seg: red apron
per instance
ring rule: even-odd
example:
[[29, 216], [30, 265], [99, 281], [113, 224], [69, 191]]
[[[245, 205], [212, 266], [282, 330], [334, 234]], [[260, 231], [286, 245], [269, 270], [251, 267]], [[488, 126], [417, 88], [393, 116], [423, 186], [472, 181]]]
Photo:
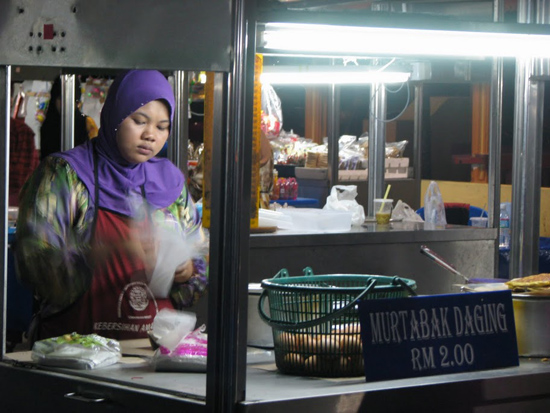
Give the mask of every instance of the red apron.
[[105, 337], [120, 339], [145, 338], [152, 327], [153, 319], [159, 310], [166, 307], [173, 308], [169, 299], [155, 299], [147, 285], [143, 261], [128, 255], [124, 246], [116, 247], [130, 238], [131, 219], [99, 208], [93, 242], [97, 244], [109, 246], [107, 258], [96, 263], [91, 285], [85, 294], [75, 303], [62, 312], [41, 320], [40, 326], [39, 339], [75, 332], [82, 334], [95, 333]]

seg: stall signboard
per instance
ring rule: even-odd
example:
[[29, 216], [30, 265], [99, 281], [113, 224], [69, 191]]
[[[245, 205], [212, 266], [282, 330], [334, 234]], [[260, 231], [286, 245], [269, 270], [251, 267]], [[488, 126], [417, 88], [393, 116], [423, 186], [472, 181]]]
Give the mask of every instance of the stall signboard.
[[359, 303], [359, 309], [366, 381], [398, 379], [518, 366], [519, 362], [511, 291], [483, 292], [414, 297], [395, 299], [364, 300]]

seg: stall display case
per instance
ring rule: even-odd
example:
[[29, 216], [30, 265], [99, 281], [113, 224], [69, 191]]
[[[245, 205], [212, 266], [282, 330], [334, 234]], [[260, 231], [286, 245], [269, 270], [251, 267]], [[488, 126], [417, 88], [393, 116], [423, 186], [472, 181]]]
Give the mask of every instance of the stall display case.
[[[543, 359], [522, 360], [519, 367], [412, 379], [365, 383], [364, 378], [321, 379], [281, 375], [274, 367], [272, 349], [247, 348], [248, 283], [270, 277], [287, 258], [293, 272], [301, 270], [302, 265], [317, 260], [328, 271], [336, 273], [344, 261], [346, 271], [361, 271], [366, 250], [374, 258], [372, 269], [403, 273], [409, 260], [412, 274], [421, 270], [424, 294], [448, 293], [451, 282], [415, 255], [420, 243], [437, 242], [451, 259], [479, 275], [494, 275], [497, 229], [455, 228], [421, 231], [395, 224], [384, 231], [367, 226], [347, 234], [302, 234], [250, 235], [249, 216], [252, 156], [252, 128], [253, 64], [263, 24], [279, 21], [336, 24], [355, 26], [384, 26], [394, 21], [386, 15], [355, 16], [337, 13], [284, 13], [259, 7], [273, 2], [224, 1], [162, 1], [153, 11], [146, 1], [97, 2], [48, 0], [27, 2], [9, 1], [0, 5], [0, 104], [2, 137], [6, 140], [11, 65], [64, 67], [67, 72], [89, 67], [128, 68], [155, 68], [179, 75], [188, 70], [204, 70], [214, 74], [214, 136], [210, 262], [210, 282], [207, 306], [209, 345], [207, 373], [154, 373], [141, 357], [151, 355], [149, 342], [125, 343], [126, 365], [94, 371], [73, 371], [65, 369], [41, 369], [29, 362], [28, 355], [5, 354], [5, 316], [0, 322], [2, 328], [0, 374], [6, 411], [40, 409], [44, 406], [82, 411], [147, 411], [165, 409], [198, 412], [242, 412], [321, 411], [331, 412], [427, 410], [466, 411], [474, 410], [545, 411], [550, 404], [550, 368]], [[6, 235], [3, 242], [3, 282], [0, 302], [5, 313], [7, 275], [6, 183], [4, 179], [0, 207], [5, 212], [0, 228]], [[384, 163], [374, 163], [370, 169], [369, 196], [381, 193]], [[404, 16], [391, 16], [402, 25], [434, 24], [431, 19], [408, 19]], [[63, 32], [62, 38], [43, 39], [44, 29], [52, 30], [51, 24]], [[7, 146], [0, 145], [0, 164], [7, 177]], [[378, 103], [377, 116], [382, 114], [384, 97], [374, 94], [372, 98]], [[380, 159], [380, 141], [372, 151], [372, 161]], [[482, 259], [484, 266], [472, 265], [475, 257]], [[384, 266], [385, 256], [392, 260], [392, 267]], [[382, 131], [374, 129], [371, 136], [383, 136]], [[533, 30], [550, 37], [550, 30]], [[416, 124], [416, 133], [422, 133], [421, 125]], [[517, 26], [506, 26], [512, 33]]]

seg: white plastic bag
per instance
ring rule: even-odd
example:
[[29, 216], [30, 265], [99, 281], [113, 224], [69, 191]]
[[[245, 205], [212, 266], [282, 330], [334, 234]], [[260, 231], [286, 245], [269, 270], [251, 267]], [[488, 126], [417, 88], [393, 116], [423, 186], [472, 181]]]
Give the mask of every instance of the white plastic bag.
[[155, 371], [197, 372], [206, 372], [207, 362], [207, 342], [206, 325], [202, 326], [191, 332], [172, 350], [162, 346], [157, 349], [154, 354], [151, 362]]
[[401, 220], [404, 222], [424, 222], [420, 215], [417, 214], [409, 205], [405, 203], [400, 200], [399, 199], [396, 205], [392, 212], [392, 220]]
[[263, 83], [261, 90], [261, 130], [264, 132], [266, 137], [271, 140], [278, 137], [282, 130], [283, 122], [283, 116], [281, 104], [281, 101], [277, 94], [271, 85]]
[[108, 366], [116, 363], [120, 360], [121, 356], [120, 344], [117, 340], [105, 338], [95, 334], [81, 335], [74, 332], [66, 335], [41, 340], [34, 343], [31, 356], [32, 360], [41, 365], [86, 370], [90, 370]]
[[445, 208], [441, 193], [437, 183], [432, 180], [426, 192], [424, 200], [424, 218], [426, 223], [430, 224], [434, 224], [436, 226], [444, 226], [447, 224], [446, 217]]
[[155, 298], [167, 298], [173, 283], [176, 267], [193, 259], [203, 259], [208, 253], [209, 240], [207, 232], [203, 229], [190, 233], [185, 232], [178, 221], [172, 217], [167, 216], [162, 220], [153, 220], [146, 202], [136, 194], [130, 193], [127, 201], [132, 208], [134, 217], [133, 228], [142, 246], [147, 245], [154, 245], [155, 252], [154, 257], [155, 261], [151, 264], [151, 268], [146, 268], [148, 286]]
[[178, 266], [194, 258], [199, 258], [205, 255], [205, 248], [207, 248], [207, 243], [203, 238], [201, 233], [185, 234], [178, 225], [170, 228], [157, 226], [155, 230], [155, 236], [158, 243], [157, 258], [156, 264], [152, 274], [149, 280], [149, 287], [156, 298], [166, 298], [168, 295], [173, 282], [175, 271]]
[[332, 187], [330, 195], [327, 197], [327, 201], [323, 209], [341, 211], [348, 211], [352, 212], [352, 225], [360, 225], [364, 223], [365, 219], [365, 214], [363, 206], [358, 203], [355, 198], [357, 197], [357, 185], [336, 185]]
[[196, 325], [197, 317], [195, 313], [164, 308], [158, 312], [153, 321], [152, 332], [155, 342], [159, 345], [172, 350], [178, 345], [185, 336], [192, 332]]

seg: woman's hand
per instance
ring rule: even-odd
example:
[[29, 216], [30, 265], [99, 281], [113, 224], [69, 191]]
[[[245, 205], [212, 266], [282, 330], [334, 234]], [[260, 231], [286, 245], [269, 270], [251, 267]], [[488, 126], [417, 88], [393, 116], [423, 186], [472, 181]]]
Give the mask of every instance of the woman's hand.
[[184, 263], [178, 266], [175, 271], [174, 276], [174, 283], [182, 283], [186, 282], [193, 276], [194, 270], [194, 266], [192, 260], [189, 260]]

